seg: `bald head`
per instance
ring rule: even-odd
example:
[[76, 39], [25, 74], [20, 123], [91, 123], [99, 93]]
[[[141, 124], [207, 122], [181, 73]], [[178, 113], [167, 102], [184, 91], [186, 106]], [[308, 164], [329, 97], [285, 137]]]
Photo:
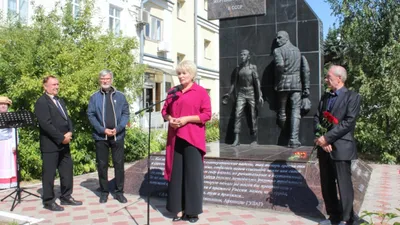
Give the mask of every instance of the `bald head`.
[[279, 46], [283, 46], [284, 45], [288, 42], [289, 42], [289, 36], [287, 32], [285, 31], [280, 31], [277, 33], [276, 40]]
[[281, 36], [286, 38], [289, 39], [289, 36], [287, 32], [285, 31], [278, 31], [277, 36]]

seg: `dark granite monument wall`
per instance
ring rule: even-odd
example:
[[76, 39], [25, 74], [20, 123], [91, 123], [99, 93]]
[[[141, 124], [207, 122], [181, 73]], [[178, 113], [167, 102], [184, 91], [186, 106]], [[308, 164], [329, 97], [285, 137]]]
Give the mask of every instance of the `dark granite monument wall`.
[[[319, 176], [319, 168], [315, 158], [309, 159], [311, 148], [303, 149], [305, 151], [298, 151], [287, 149], [277, 154], [278, 148], [274, 154], [264, 155], [266, 159], [254, 160], [243, 155], [236, 158], [212, 158], [206, 157], [204, 163], [204, 202], [214, 204], [276, 210], [281, 211], [292, 212], [298, 215], [306, 215], [322, 219], [325, 212], [321, 191]], [[124, 172], [127, 178], [124, 189], [126, 193], [144, 196], [150, 195], [154, 197], [167, 197], [168, 182], [163, 178], [164, 163], [165, 157], [161, 154], [155, 154], [151, 156], [150, 176], [147, 176], [147, 159], [139, 160]], [[352, 174], [355, 197], [354, 202], [354, 211], [359, 214], [371, 175], [372, 168], [360, 160], [352, 161]], [[296, 153], [304, 153], [305, 159]], [[287, 158], [287, 160], [280, 160], [276, 158]], [[258, 158], [254, 154], [251, 158]]]
[[[277, 32], [283, 30], [288, 32], [292, 44], [298, 47], [302, 54], [307, 58], [310, 68], [310, 99], [312, 103], [312, 107], [309, 113], [302, 118], [300, 128], [300, 141], [302, 145], [309, 146], [313, 145], [313, 115], [315, 114], [321, 92], [321, 73], [323, 68], [322, 47], [322, 24], [304, 0], [266, 0], [266, 15], [258, 16], [251, 16], [220, 20], [220, 97], [228, 92], [231, 84], [231, 75], [235, 68], [240, 62], [240, 51], [247, 48], [251, 53], [250, 63], [256, 64], [258, 71], [265, 104], [258, 111], [257, 124], [258, 128], [257, 141], [260, 145], [272, 144], [287, 145], [287, 130], [281, 131], [276, 122], [277, 97], [273, 87], [274, 77], [274, 66], [272, 52], [275, 46], [275, 37]], [[235, 101], [231, 98], [227, 105], [220, 103], [220, 143], [232, 144], [234, 138], [233, 129], [235, 110]], [[251, 144], [251, 138], [249, 126], [249, 121], [245, 118], [251, 115], [245, 112], [242, 121], [240, 136], [240, 144]]]

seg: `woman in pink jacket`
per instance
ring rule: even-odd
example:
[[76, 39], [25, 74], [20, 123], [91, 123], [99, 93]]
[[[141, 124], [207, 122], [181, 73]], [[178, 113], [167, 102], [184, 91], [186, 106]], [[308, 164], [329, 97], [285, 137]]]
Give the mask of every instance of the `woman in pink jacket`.
[[211, 109], [210, 98], [206, 90], [194, 82], [197, 71], [196, 65], [190, 61], [183, 61], [177, 66], [176, 70], [182, 89], [166, 101], [163, 108], [162, 113], [164, 119], [169, 122], [168, 134], [166, 150], [166, 159], [164, 175], [169, 182], [168, 189], [167, 210], [176, 214], [172, 221], [186, 220], [193, 223], [198, 222], [198, 215], [202, 213], [203, 191], [204, 182], [203, 173], [204, 172], [203, 165], [204, 156], [206, 153], [205, 124], [211, 117]]

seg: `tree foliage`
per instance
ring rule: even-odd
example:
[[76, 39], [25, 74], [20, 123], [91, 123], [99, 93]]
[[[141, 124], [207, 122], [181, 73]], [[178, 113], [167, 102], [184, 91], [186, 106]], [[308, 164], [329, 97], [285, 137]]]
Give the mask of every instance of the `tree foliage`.
[[339, 65], [346, 66], [347, 64], [344, 55], [346, 51], [346, 49], [340, 37], [339, 29], [329, 29], [326, 39], [324, 42], [324, 55], [325, 67], [328, 67], [333, 64], [335, 65]]
[[[93, 0], [84, 0], [81, 5], [82, 9], [78, 18], [72, 17], [72, 6], [70, 1], [63, 6], [56, 4], [55, 9], [47, 13], [42, 7], [35, 7], [35, 11], [30, 25], [22, 24], [18, 21], [2, 20], [0, 24], [0, 87], [0, 94], [9, 96], [13, 101], [12, 110], [26, 109], [33, 112], [35, 102], [43, 92], [42, 85], [42, 79], [45, 75], [52, 74], [58, 77], [60, 82], [60, 95], [65, 101], [71, 118], [74, 124], [74, 140], [71, 146], [75, 167], [75, 174], [92, 171], [95, 169], [93, 143], [91, 136], [91, 128], [86, 115], [87, 104], [91, 95], [98, 87], [98, 74], [100, 70], [107, 68], [114, 72], [114, 84], [118, 90], [129, 90], [133, 97], [142, 90], [141, 77], [144, 71], [144, 66], [134, 65], [135, 59], [134, 50], [138, 48], [138, 43], [136, 39], [102, 32], [100, 28], [95, 26], [91, 22], [93, 15]], [[28, 178], [37, 178], [41, 167], [37, 127], [31, 129], [27, 128], [20, 129], [20, 139], [21, 165], [23, 177]]]
[[363, 97], [361, 116], [358, 121], [356, 134], [361, 151], [379, 155], [381, 161], [388, 163], [400, 163], [400, 153], [398, 149], [400, 142], [400, 53], [400, 23], [399, 19], [400, 13], [400, 2], [396, 0], [326, 0], [331, 4], [334, 14], [340, 18], [340, 25], [337, 32], [340, 36], [340, 44], [346, 48], [340, 61], [345, 62], [349, 75], [348, 85], [360, 93]]

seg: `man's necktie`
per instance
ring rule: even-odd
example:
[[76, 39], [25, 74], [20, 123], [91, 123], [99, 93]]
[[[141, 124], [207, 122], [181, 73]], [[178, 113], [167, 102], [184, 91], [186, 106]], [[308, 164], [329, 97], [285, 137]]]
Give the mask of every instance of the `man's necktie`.
[[64, 118], [67, 118], [58, 99], [60, 99], [56, 96], [53, 97], [53, 98], [55, 101], [57, 107], [60, 112]]

